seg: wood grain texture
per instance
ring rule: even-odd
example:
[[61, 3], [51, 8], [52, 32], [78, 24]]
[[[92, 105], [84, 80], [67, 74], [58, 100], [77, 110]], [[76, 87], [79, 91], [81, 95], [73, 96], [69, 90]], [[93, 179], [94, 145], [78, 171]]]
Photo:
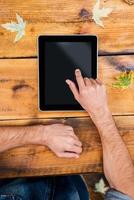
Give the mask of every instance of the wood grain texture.
[[[105, 27], [104, 29], [96, 25], [92, 19], [92, 9], [95, 3], [95, 0], [48, 0], [36, 0], [24, 1], [0, 0], [0, 24], [16, 20], [15, 13], [17, 13], [25, 19], [27, 23], [26, 30], [26, 36], [17, 43], [13, 43], [15, 33], [11, 33], [0, 26], [0, 59], [0, 87], [0, 126], [5, 126], [41, 124], [62, 123], [73, 126], [75, 132], [83, 143], [83, 152], [79, 159], [66, 159], [58, 158], [50, 151], [46, 147], [40, 146], [27, 146], [14, 149], [8, 151], [0, 154], [0, 178], [31, 176], [54, 175], [94, 172], [98, 172], [102, 171], [102, 149], [100, 139], [95, 126], [85, 112], [38, 112], [38, 67], [37, 58], [24, 58], [27, 57], [37, 57], [37, 38], [39, 34], [97, 34], [99, 41], [99, 54], [119, 54], [134, 53], [134, 17], [133, 6], [130, 6], [122, 0], [115, 0], [103, 1], [101, 6], [112, 7], [113, 11], [108, 18], [103, 19]], [[120, 132], [129, 150], [134, 161], [134, 85], [126, 90], [117, 89], [112, 87], [115, 77], [122, 71], [127, 68], [134, 69], [134, 55], [131, 56], [104, 56], [99, 57], [99, 69], [98, 73], [100, 78], [106, 84], [109, 104], [111, 109]], [[19, 57], [25, 57], [22, 59], [15, 59]], [[6, 58], [14, 58], [12, 59], [4, 59]]]
[[41, 34], [97, 34], [99, 41], [99, 49], [100, 53], [115, 53], [134, 52], [134, 17], [133, 6], [130, 6], [122, 0], [116, 0], [102, 1], [102, 6], [108, 7], [112, 7], [113, 11], [108, 18], [103, 19], [105, 27], [104, 29], [98, 26], [93, 22], [92, 17], [92, 11], [95, 1], [93, 0], [56, 0], [56, 4], [54, 0], [33, 0], [20, 2], [16, 0], [0, 0], [0, 24], [1, 24], [16, 20], [15, 13], [17, 13], [22, 16], [27, 23], [26, 30], [26, 36], [22, 40], [15, 44], [13, 42], [16, 33], [12, 33], [0, 27], [0, 39], [1, 43], [0, 48], [0, 57], [16, 57], [37, 56], [37, 36]]
[[[50, 112], [38, 112], [38, 94], [37, 92], [38, 86], [37, 59], [0, 59], [0, 119], [4, 120], [5, 119], [16, 119], [44, 118], [67, 117], [72, 117], [87, 116], [87, 113], [83, 111], [79, 112], [71, 111], [67, 112], [63, 111], [59, 112], [60, 111]], [[129, 115], [134, 113], [134, 88], [133, 86], [125, 90], [113, 88], [111, 84], [115, 81], [115, 77], [121, 72], [119, 70], [132, 66], [133, 68], [133, 62], [134, 56], [117, 56], [113, 57], [105, 56], [99, 58], [99, 71], [98, 73], [101, 80], [106, 84], [108, 96], [109, 104], [113, 114], [116, 115]], [[56, 90], [53, 94], [56, 95]]]
[[[75, 132], [82, 142], [83, 146], [83, 153], [81, 154], [79, 159], [72, 159], [58, 158], [51, 152], [46, 148], [42, 146], [30, 146], [13, 149], [4, 153], [0, 154], [0, 178], [9, 177], [35, 176], [49, 175], [68, 174], [82, 173], [91, 172], [98, 172], [102, 171], [102, 149], [100, 139], [96, 129], [94, 125], [90, 119], [88, 117], [84, 118], [75, 118], [61, 119], [53, 120], [41, 119], [30, 121], [26, 124], [41, 124], [62, 123], [70, 125], [73, 127]], [[130, 152], [133, 159], [134, 159], [134, 116], [115, 116], [115, 120], [120, 132], [120, 133], [124, 140]], [[18, 123], [18, 121], [14, 121], [14, 125]], [[10, 124], [10, 121], [7, 122]]]

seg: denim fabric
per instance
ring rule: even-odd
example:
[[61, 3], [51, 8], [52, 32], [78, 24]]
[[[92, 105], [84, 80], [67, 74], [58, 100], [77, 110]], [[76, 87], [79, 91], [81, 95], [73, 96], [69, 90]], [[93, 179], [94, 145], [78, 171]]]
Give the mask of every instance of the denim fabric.
[[23, 199], [15, 195], [9, 194], [11, 195], [0, 195], [0, 200], [21, 200]]
[[56, 200], [89, 200], [89, 194], [85, 184], [81, 176], [75, 175], [76, 176], [72, 176], [56, 177], [55, 180], [55, 190], [53, 199]]
[[85, 184], [80, 176], [76, 175], [74, 176], [63, 176], [39, 178], [35, 178], [25, 179], [25, 178], [10, 180], [0, 181], [0, 200], [89, 200], [89, 195], [86, 187]]
[[116, 190], [112, 189], [108, 190], [106, 194], [104, 199], [107, 200], [133, 200], [131, 198], [124, 194]]
[[[80, 176], [76, 175], [74, 176], [63, 176], [39, 178], [35, 178], [25, 179], [25, 178], [10, 180], [6, 180], [0, 181], [0, 200], [89, 200], [89, 194], [86, 186], [84, 182]], [[104, 199], [107, 200], [132, 200], [131, 198], [120, 192], [113, 189], [111, 189], [107, 191], [107, 192]]]
[[5, 183], [2, 182], [1, 184], [0, 191], [0, 200], [47, 200], [51, 199], [52, 192], [53, 188], [53, 178], [38, 178], [34, 179], [17, 179], [10, 181], [5, 181]]

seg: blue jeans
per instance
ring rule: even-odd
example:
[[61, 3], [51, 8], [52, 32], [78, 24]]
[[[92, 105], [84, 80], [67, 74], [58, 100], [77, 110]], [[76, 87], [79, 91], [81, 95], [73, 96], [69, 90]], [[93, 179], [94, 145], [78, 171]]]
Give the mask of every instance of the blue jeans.
[[[19, 179], [9, 180], [0, 181], [0, 200], [89, 200], [89, 194], [87, 190], [87, 188], [83, 180], [80, 175], [77, 175], [73, 176], [64, 176], [50, 177], [32, 178], [28, 179], [24, 178]], [[110, 189], [106, 194], [104, 199], [107, 200], [132, 200], [132, 199], [124, 194], [112, 189]]]
[[113, 189], [109, 189], [106, 194], [105, 196], [105, 200], [133, 200], [131, 198], [124, 194], [120, 192]]
[[28, 179], [24, 178], [11, 180], [0, 181], [0, 200], [89, 200], [89, 196], [87, 188], [81, 176], [75, 175], [73, 176], [64, 176], [50, 177], [32, 178]]

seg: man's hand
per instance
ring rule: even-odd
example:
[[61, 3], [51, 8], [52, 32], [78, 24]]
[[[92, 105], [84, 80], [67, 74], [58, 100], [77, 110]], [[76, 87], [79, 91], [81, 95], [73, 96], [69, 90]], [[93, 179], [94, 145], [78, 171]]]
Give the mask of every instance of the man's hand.
[[113, 119], [107, 103], [106, 90], [103, 84], [98, 79], [96, 80], [85, 78], [82, 77], [81, 72], [77, 69], [75, 72], [76, 78], [78, 85], [78, 90], [74, 82], [70, 80], [66, 80], [66, 81], [70, 88], [75, 98], [87, 112], [88, 112], [98, 129], [102, 143], [103, 151], [103, 160], [104, 172], [107, 179], [111, 187], [113, 187], [118, 190], [128, 195], [134, 199], [134, 166], [132, 160], [128, 151], [121, 137]]
[[51, 124], [53, 125], [40, 126], [40, 131], [37, 133], [41, 136], [39, 144], [46, 145], [59, 157], [78, 158], [80, 153], [82, 152], [82, 143], [80, 142], [78, 138], [75, 134], [72, 127], [67, 125], [61, 124]]
[[104, 113], [104, 112], [109, 111], [107, 102], [106, 91], [105, 87], [100, 80], [97, 79], [95, 80], [91, 78], [90, 79], [86, 77], [84, 78], [83, 78], [79, 69], [77, 69], [76, 71], [75, 69], [75, 74], [78, 86], [78, 89], [76, 86], [74, 82], [72, 81], [67, 79], [66, 82], [69, 86], [75, 98], [81, 105], [89, 114], [95, 123], [101, 118]]

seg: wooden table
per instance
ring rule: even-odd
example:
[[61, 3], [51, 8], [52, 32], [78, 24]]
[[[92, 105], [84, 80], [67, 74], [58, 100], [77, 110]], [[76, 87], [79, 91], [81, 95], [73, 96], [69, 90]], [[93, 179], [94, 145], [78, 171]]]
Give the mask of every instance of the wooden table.
[[96, 34], [99, 39], [99, 77], [103, 80], [106, 85], [107, 89], [109, 104], [117, 125], [124, 140], [134, 160], [134, 87], [132, 86], [125, 90], [111, 87], [115, 77], [122, 72], [118, 70], [130, 66], [134, 68], [134, 7], [129, 5], [122, 0], [115, 0], [103, 1], [102, 5], [106, 7], [114, 7], [113, 11], [108, 18], [104, 18], [103, 21], [105, 26], [104, 29], [96, 25], [92, 19], [92, 9], [96, 0], [55, 0], [36, 0], [24, 1], [0, 0], [0, 24], [6, 23], [10, 21], [15, 21], [15, 14], [17, 13], [27, 21], [26, 32], [26, 36], [17, 43], [13, 43], [15, 34], [0, 28], [0, 126], [17, 125], [48, 124], [56, 122], [61, 122], [73, 126], [76, 133], [83, 143], [83, 152], [79, 159], [68, 159], [58, 158], [44, 146], [28, 146], [15, 149], [0, 154], [0, 177], [38, 176], [43, 175], [63, 174], [93, 172], [102, 171], [102, 149], [100, 139], [95, 126], [85, 112], [80, 113], [70, 112], [60, 112], [42, 113], [38, 111], [37, 70], [38, 70], [37, 59], [37, 36], [40, 34]]

